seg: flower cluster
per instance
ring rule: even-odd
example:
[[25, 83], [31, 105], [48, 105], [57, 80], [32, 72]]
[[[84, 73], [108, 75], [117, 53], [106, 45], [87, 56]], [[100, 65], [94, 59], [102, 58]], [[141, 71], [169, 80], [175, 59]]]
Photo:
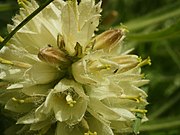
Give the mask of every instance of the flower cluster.
[[[12, 134], [16, 128], [16, 134], [31, 135], [29, 134], [50, 135], [112, 135], [119, 133], [132, 131], [133, 126], [137, 118], [137, 113], [142, 114], [142, 119], [146, 119], [145, 115], [146, 111], [144, 108], [147, 104], [146, 99], [147, 95], [140, 87], [148, 83], [148, 80], [144, 79], [141, 73], [141, 67], [146, 64], [150, 63], [150, 59], [142, 60], [136, 55], [128, 54], [128, 51], [123, 51], [123, 40], [125, 37], [126, 28], [108, 30], [99, 35], [95, 36], [95, 32], [99, 23], [101, 8], [101, 1], [95, 4], [95, 0], [83, 0], [79, 3], [75, 0], [69, 1], [55, 0], [44, 9], [28, 23], [18, 31], [5, 47], [0, 52], [0, 85], [1, 89], [0, 94], [0, 103], [4, 104], [6, 115], [10, 116], [16, 121], [15, 125], [7, 130], [5, 134]], [[36, 9], [38, 8], [38, 4], [33, 0], [22, 0], [19, 14], [13, 18], [14, 25], [7, 25], [10, 33], [16, 26]]]

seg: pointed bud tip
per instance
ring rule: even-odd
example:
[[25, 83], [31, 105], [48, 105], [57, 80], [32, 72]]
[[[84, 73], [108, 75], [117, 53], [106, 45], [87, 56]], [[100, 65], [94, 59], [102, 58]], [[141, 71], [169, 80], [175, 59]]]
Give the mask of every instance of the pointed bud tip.
[[123, 29], [112, 29], [114, 30], [110, 29], [112, 30], [108, 30], [99, 35], [95, 38], [95, 44], [93, 49], [96, 50], [102, 49], [106, 51], [109, 51], [118, 45], [119, 42], [125, 37]]
[[64, 53], [56, 48], [54, 48], [50, 46], [46, 47], [41, 49], [40, 50], [38, 54], [38, 58], [42, 61], [52, 64], [56, 65], [60, 65], [66, 63], [70, 62], [69, 61], [65, 56], [66, 56]]

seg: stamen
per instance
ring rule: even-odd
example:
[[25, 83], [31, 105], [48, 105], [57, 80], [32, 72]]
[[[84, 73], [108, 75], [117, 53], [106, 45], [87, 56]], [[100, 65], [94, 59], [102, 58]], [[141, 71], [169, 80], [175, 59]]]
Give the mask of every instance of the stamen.
[[27, 6], [27, 0], [17, 0], [18, 3], [21, 7], [26, 8]]
[[143, 109], [131, 109], [132, 112], [141, 113], [147, 113], [147, 110]]
[[90, 131], [86, 132], [88, 133], [84, 133], [84, 135], [97, 135], [97, 132], [93, 132], [93, 133]]
[[82, 47], [78, 42], [75, 47], [75, 52], [76, 50], [75, 56], [79, 58], [83, 57], [82, 56], [82, 50], [83, 52]]
[[71, 94], [69, 92], [68, 95], [66, 97], [67, 104], [71, 107], [73, 107], [76, 102], [76, 101], [73, 100]]
[[110, 70], [111, 69], [111, 65], [107, 64], [102, 66], [97, 67], [99, 71], [100, 70], [105, 69], [107, 70]]
[[31, 65], [27, 63], [16, 61], [13, 62], [2, 58], [0, 56], [0, 62], [1, 64], [5, 64], [13, 66], [17, 66], [18, 67], [27, 69], [31, 67]]
[[43, 97], [34, 96], [32, 97], [28, 97], [24, 99], [24, 103], [37, 103], [43, 101], [44, 101], [45, 98]]
[[145, 65], [151, 65], [151, 60], [149, 56], [148, 58], [144, 60], [138, 64], [138, 67], [141, 67]]
[[2, 58], [0, 56], [0, 62], [1, 64], [14, 65], [13, 62], [10, 61]]
[[142, 80], [144, 77], [145, 79], [145, 74], [144, 73], [142, 74], [141, 75]]
[[[1, 44], [4, 40], [4, 38], [0, 36], [0, 42]], [[6, 45], [10, 45], [10, 43], [6, 43]]]
[[12, 100], [19, 103], [24, 103], [25, 101], [21, 99], [18, 99], [14, 97], [13, 96]]
[[143, 102], [145, 100], [140, 96], [128, 96], [123, 94], [123, 95], [120, 96], [120, 98], [124, 99], [128, 99], [136, 101], [138, 103]]
[[137, 57], [139, 58], [137, 59], [140, 64], [142, 62], [142, 58], [141, 57]]
[[120, 27], [122, 31], [124, 34], [129, 32], [128, 27], [124, 25], [121, 23], [120, 22]]
[[0, 36], [0, 42], [3, 42], [4, 39]]
[[61, 34], [58, 34], [57, 37], [57, 45], [60, 50], [63, 51], [65, 50], [65, 45], [64, 40]]
[[16, 61], [15, 62], [14, 60], [13, 65], [18, 67], [27, 69], [31, 67], [31, 65], [27, 63]]

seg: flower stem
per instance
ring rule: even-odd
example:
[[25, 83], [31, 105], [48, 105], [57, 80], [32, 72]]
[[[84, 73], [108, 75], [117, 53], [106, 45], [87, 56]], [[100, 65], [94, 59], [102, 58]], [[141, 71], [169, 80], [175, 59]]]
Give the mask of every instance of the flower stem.
[[157, 120], [150, 124], [150, 122], [146, 124], [141, 125], [140, 129], [141, 133], [143, 131], [152, 131], [166, 129], [178, 127], [177, 128], [180, 126], [180, 122], [178, 118], [171, 118], [172, 119], [171, 120], [167, 120], [169, 119], [171, 119], [169, 117], [168, 119], [165, 119], [163, 122], [159, 122], [162, 120]]
[[34, 17], [48, 5], [54, 0], [46, 0], [44, 3], [31, 14], [26, 18], [12, 31], [7, 35], [3, 41], [3, 42], [0, 43], [0, 51], [3, 47], [4, 46], [5, 46], [8, 41], [12, 38], [14, 34], [26, 24]]

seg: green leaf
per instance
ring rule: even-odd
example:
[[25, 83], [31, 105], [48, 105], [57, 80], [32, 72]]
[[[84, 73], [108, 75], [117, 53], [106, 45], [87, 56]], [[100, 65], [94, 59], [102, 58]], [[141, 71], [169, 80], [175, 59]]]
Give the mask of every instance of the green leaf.
[[131, 33], [127, 35], [128, 39], [134, 41], [147, 41], [162, 40], [171, 38], [175, 38], [180, 37], [180, 21], [177, 22], [169, 27], [167, 28], [165, 28], [161, 30], [159, 30], [146, 34], [140, 33], [142, 34], [134, 34], [132, 33], [131, 35]]
[[180, 16], [180, 2], [176, 2], [176, 3], [171, 4], [155, 11], [150, 13], [150, 14], [144, 16], [130, 21], [124, 24], [128, 27], [128, 29], [131, 31], [138, 30], [144, 28], [148, 26], [151, 26], [158, 23], [170, 18], [176, 17]]
[[167, 129], [175, 127], [179, 128], [180, 126], [180, 116], [177, 117], [177, 115], [174, 119], [174, 117], [167, 118], [162, 120], [163, 119], [159, 120], [156, 120], [150, 121], [146, 123], [143, 125], [141, 125], [140, 130], [141, 131], [151, 131], [163, 129]]

